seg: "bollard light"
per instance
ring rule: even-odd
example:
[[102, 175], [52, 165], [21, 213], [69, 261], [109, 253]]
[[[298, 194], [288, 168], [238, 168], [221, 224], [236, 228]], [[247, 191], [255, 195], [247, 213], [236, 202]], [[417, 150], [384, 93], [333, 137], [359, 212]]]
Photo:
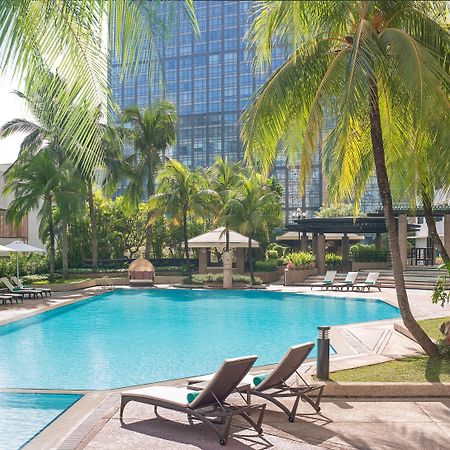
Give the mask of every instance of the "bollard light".
[[318, 379], [329, 379], [329, 367], [330, 345], [329, 334], [330, 326], [318, 326], [317, 352], [316, 372]]

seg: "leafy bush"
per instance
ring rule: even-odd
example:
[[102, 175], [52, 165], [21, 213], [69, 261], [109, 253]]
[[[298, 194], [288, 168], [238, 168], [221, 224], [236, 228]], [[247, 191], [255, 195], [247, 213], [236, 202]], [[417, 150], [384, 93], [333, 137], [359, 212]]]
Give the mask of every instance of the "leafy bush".
[[307, 269], [314, 268], [315, 260], [315, 256], [310, 252], [297, 252], [288, 254], [284, 258], [284, 262], [287, 266], [288, 269]]
[[385, 250], [377, 250], [374, 244], [367, 245], [358, 243], [354, 245], [350, 248], [350, 253], [353, 261], [358, 262], [387, 262], [388, 252]]
[[278, 258], [274, 259], [269, 259], [255, 262], [255, 271], [266, 272], [273, 272], [278, 270]]
[[437, 343], [439, 350], [441, 356], [445, 358], [450, 358], [450, 345], [447, 344], [444, 340], [445, 339], [439, 339], [437, 342]]
[[288, 249], [288, 247], [280, 245], [281, 244], [275, 243], [270, 243], [267, 248], [266, 255], [267, 259], [274, 259], [283, 258], [285, 255]]
[[48, 281], [48, 276], [46, 275], [40, 275], [34, 274], [36, 275], [29, 275], [25, 276], [22, 278], [25, 283], [29, 283], [44, 282]]
[[[215, 274], [211, 273], [206, 274], [195, 274], [190, 277], [183, 278], [183, 283], [190, 284], [201, 285], [211, 283], [218, 283], [223, 282], [223, 273], [217, 273]], [[240, 283], [244, 283], [251, 284], [251, 276], [236, 274], [232, 276], [233, 282]], [[256, 276], [254, 285], [262, 285], [262, 280]]]
[[325, 258], [325, 264], [328, 269], [330, 269], [334, 270], [339, 268], [342, 264], [342, 258], [341, 256], [334, 253], [326, 253]]
[[[18, 261], [19, 259], [19, 270], [21, 274], [26, 275], [48, 272], [48, 260], [46, 256], [34, 253], [28, 254], [30, 255], [19, 254]], [[17, 256], [15, 253], [11, 253], [9, 257], [0, 258], [0, 276], [12, 276], [16, 274], [17, 268], [16, 266], [17, 262]]]

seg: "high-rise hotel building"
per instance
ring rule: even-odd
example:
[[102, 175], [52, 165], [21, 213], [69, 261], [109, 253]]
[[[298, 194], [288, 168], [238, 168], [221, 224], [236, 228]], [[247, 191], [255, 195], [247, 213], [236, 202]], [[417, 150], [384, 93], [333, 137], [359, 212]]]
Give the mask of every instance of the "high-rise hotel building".
[[[180, 10], [174, 21], [175, 26], [170, 37], [159, 48], [161, 69], [164, 74], [165, 84], [149, 81], [148, 68], [143, 59], [137, 74], [120, 81], [120, 67], [113, 59], [110, 75], [113, 97], [122, 109], [133, 104], [143, 108], [163, 97], [177, 104], [178, 120], [177, 141], [171, 156], [192, 167], [212, 165], [218, 156], [226, 157], [230, 160], [242, 160], [243, 150], [239, 137], [240, 133], [239, 118], [254, 91], [264, 82], [268, 75], [253, 74], [251, 56], [247, 54], [244, 38], [248, 27], [248, 17], [252, 1], [199, 0], [194, 3], [201, 35], [195, 34], [187, 16]], [[304, 197], [299, 198], [298, 181], [298, 168], [288, 168], [284, 158], [279, 158], [273, 172], [284, 187], [284, 205], [288, 221], [299, 207], [309, 216], [321, 206], [325, 193], [319, 163], [315, 164]], [[281, 48], [274, 51], [271, 70], [276, 69], [284, 60], [284, 53]]]

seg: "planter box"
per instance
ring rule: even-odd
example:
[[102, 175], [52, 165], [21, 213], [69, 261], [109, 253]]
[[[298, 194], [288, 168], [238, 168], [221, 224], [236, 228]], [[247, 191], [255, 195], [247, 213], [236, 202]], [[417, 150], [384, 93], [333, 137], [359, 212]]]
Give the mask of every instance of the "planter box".
[[366, 270], [379, 269], [387, 269], [391, 268], [391, 262], [358, 262], [352, 261], [352, 271]]
[[305, 281], [309, 276], [317, 275], [318, 273], [317, 269], [285, 269], [284, 276], [284, 286], [291, 286], [297, 283], [301, 283]]
[[[38, 289], [41, 287], [49, 288], [54, 292], [62, 292], [73, 291], [77, 290], [84, 289], [96, 286], [102, 286], [102, 278], [96, 278], [94, 279], [89, 279], [81, 281], [71, 283], [63, 284], [47, 284], [49, 285], [30, 284], [30, 287], [34, 287]], [[128, 285], [128, 278], [110, 278], [111, 283], [114, 285]]]
[[[264, 284], [271, 283], [277, 281], [281, 278], [281, 275], [278, 270], [277, 271], [265, 272], [255, 272], [254, 275], [262, 280]], [[248, 273], [246, 273], [246, 275], [251, 275]]]

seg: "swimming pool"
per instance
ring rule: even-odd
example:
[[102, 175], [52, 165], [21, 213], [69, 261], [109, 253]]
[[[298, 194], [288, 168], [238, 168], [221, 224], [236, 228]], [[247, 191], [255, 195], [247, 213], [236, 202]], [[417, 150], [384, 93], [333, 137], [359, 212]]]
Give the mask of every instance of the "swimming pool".
[[105, 389], [152, 382], [207, 373], [216, 369], [223, 359], [252, 354], [259, 355], [257, 365], [276, 363], [291, 345], [317, 339], [317, 326], [342, 324], [395, 318], [399, 316], [398, 309], [379, 300], [346, 298], [253, 290], [214, 291], [204, 290], [172, 290], [168, 289], [134, 290], [125, 289], [101, 295], [0, 327], [0, 388], [85, 389]]
[[10, 450], [20, 448], [79, 399], [82, 395], [70, 394], [46, 394], [24, 393], [0, 393], [0, 450]]

